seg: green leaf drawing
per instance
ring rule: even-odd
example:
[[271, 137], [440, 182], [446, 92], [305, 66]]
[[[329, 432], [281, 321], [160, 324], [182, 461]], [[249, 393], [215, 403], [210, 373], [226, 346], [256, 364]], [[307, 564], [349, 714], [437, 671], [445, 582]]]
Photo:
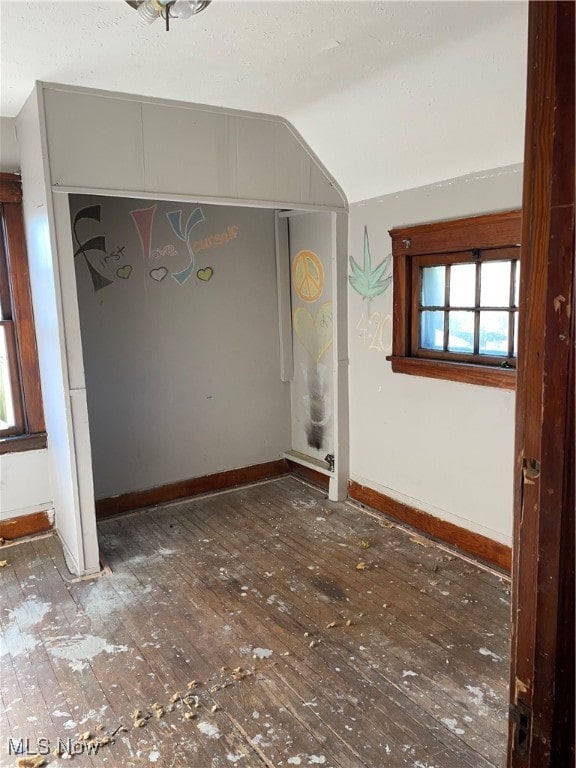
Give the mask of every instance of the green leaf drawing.
[[362, 268], [350, 255], [350, 261], [352, 273], [349, 277], [350, 285], [363, 299], [368, 301], [385, 292], [392, 282], [392, 276], [389, 272], [391, 261], [391, 255], [386, 256], [380, 264], [373, 268], [372, 263], [367, 227], [364, 227], [364, 262]]

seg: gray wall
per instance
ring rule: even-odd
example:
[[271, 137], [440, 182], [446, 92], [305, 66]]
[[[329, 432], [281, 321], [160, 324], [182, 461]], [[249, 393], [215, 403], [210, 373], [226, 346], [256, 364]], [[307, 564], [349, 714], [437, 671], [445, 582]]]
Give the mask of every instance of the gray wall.
[[[514, 393], [506, 390], [394, 373], [385, 358], [391, 351], [392, 311], [392, 285], [369, 303], [351, 286], [349, 292], [350, 413], [351, 441], [350, 473], [353, 479], [451, 522], [505, 543], [511, 543], [514, 421]], [[364, 227], [367, 228], [373, 269], [392, 251], [388, 230], [395, 227], [521, 207], [522, 167], [515, 165], [466, 176], [357, 203], [350, 207], [350, 253], [359, 265], [363, 265]]]
[[[100, 221], [85, 216], [76, 222], [79, 242], [105, 234], [104, 250], [91, 249], [75, 258], [90, 424], [96, 499], [279, 458], [290, 445], [290, 385], [280, 382], [278, 320], [274, 248], [274, 215], [272, 211], [208, 205], [199, 206], [205, 219], [179, 239], [165, 214], [180, 210], [183, 228], [197, 205], [81, 195], [70, 195], [72, 220], [79, 209], [99, 205]], [[131, 211], [145, 209], [139, 215], [142, 243]], [[195, 257], [189, 276], [184, 272], [191, 259], [188, 243]], [[146, 223], [151, 224], [151, 239], [146, 235]]]

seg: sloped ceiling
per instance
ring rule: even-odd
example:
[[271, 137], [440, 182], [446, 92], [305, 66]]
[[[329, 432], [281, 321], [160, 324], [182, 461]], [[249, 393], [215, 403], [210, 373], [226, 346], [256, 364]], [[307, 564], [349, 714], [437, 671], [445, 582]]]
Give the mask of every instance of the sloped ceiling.
[[103, 2], [29, 2], [2, 0], [0, 7], [0, 113], [15, 117], [37, 79], [282, 115], [292, 121], [344, 189], [351, 202], [483, 169], [520, 162], [523, 150], [527, 21], [526, 2], [387, 2], [324, 0], [261, 0], [214, 0], [205, 13], [185, 21], [175, 20], [166, 34], [160, 20], [147, 28], [139, 22], [138, 14], [122, 0]]

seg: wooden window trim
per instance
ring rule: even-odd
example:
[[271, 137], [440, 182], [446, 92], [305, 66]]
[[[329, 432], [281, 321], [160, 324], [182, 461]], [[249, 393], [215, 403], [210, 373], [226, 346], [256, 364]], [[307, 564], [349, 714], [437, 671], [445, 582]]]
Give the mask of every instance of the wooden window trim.
[[413, 357], [411, 352], [412, 276], [412, 257], [433, 254], [453, 254], [474, 249], [502, 249], [519, 245], [521, 240], [521, 210], [508, 211], [414, 226], [395, 228], [389, 231], [392, 241], [393, 265], [393, 321], [392, 354], [386, 358], [391, 362], [393, 372], [452, 380], [474, 384], [515, 390], [516, 370], [494, 366]]
[[43, 449], [47, 447], [47, 436], [44, 431], [43, 433], [30, 434], [8, 437], [0, 439], [0, 455], [27, 451]]
[[13, 376], [13, 392], [16, 419], [18, 428], [0, 437], [0, 454], [46, 447], [46, 440], [37, 352], [22, 206], [21, 184], [19, 175], [0, 173], [0, 204], [2, 211], [1, 247], [5, 256], [6, 270], [1, 276], [4, 306], [9, 297], [11, 309], [10, 317], [2, 322], [7, 330], [11, 352], [11, 372]]
[[465, 363], [409, 357], [395, 357], [393, 355], [386, 358], [392, 363], [392, 370], [398, 373], [450, 380], [472, 384], [515, 390], [516, 370], [489, 366], [473, 365]]

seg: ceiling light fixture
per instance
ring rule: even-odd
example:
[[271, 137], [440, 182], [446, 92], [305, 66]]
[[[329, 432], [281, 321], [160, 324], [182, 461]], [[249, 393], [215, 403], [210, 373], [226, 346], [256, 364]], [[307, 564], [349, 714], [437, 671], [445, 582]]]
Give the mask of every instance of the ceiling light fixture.
[[166, 23], [166, 31], [169, 31], [170, 19], [186, 19], [201, 12], [210, 4], [211, 0], [125, 0], [129, 5], [138, 11], [141, 21], [146, 24], [150, 24], [160, 17], [164, 18]]

